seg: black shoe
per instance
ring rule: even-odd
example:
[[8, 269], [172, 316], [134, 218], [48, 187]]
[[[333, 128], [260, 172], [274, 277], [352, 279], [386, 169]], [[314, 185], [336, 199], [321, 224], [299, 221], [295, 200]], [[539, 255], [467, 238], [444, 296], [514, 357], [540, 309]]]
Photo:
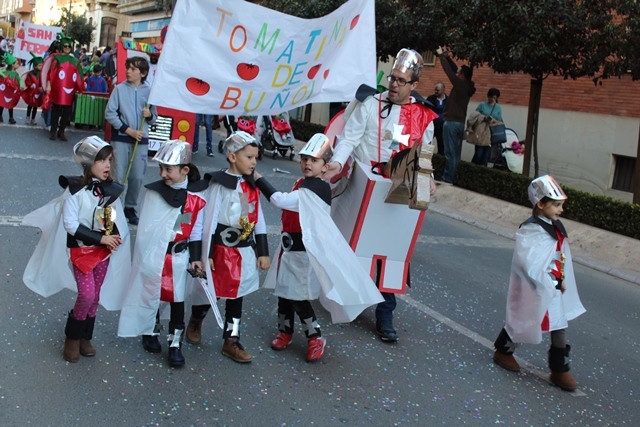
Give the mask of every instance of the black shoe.
[[142, 335], [142, 343], [145, 350], [150, 353], [161, 353], [161, 344], [159, 340], [157, 335]]
[[139, 221], [139, 219], [136, 212], [134, 208], [125, 208], [124, 211], [125, 216], [130, 224], [134, 225], [138, 225]]
[[16, 122], [14, 118], [10, 118], [8, 123], [11, 124], [16, 124]]
[[171, 347], [169, 348], [168, 357], [168, 362], [171, 367], [180, 367], [185, 365], [185, 359], [182, 353], [181, 352], [181, 348], [179, 347]]
[[398, 336], [395, 330], [392, 325], [391, 321], [384, 322], [378, 321], [376, 324], [376, 332], [379, 336], [382, 341], [392, 343], [396, 342], [398, 340]]

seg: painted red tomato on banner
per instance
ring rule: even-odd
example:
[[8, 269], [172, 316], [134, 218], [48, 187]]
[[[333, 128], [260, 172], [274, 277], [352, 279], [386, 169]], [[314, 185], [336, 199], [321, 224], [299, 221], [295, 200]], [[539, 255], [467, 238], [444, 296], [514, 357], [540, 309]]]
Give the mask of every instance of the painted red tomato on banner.
[[200, 79], [193, 77], [191, 77], [186, 80], [185, 84], [188, 91], [193, 94], [197, 96], [202, 96], [208, 93], [210, 89], [210, 85], [206, 82]]

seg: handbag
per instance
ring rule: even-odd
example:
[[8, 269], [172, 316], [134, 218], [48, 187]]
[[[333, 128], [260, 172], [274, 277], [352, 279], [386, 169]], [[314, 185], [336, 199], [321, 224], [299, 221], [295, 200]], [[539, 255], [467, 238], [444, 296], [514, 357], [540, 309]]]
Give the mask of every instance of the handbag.
[[49, 110], [51, 106], [51, 96], [48, 92], [44, 95], [41, 107], [42, 110]]
[[506, 128], [504, 123], [498, 122], [495, 124], [490, 125], [491, 139], [491, 145], [503, 143], [507, 141], [506, 134]]

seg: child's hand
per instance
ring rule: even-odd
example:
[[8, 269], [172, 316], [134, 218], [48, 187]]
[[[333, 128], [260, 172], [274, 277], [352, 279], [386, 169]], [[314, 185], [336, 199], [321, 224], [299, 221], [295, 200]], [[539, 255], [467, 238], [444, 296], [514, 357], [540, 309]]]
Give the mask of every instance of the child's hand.
[[142, 115], [144, 118], [148, 118], [152, 116], [152, 115], [148, 107], [144, 107], [142, 111]]
[[261, 178], [262, 176], [258, 171], [254, 169], [253, 173], [254, 177], [254, 180], [257, 180]]
[[190, 262], [190, 266], [187, 270], [192, 277], [197, 278], [206, 278], [206, 272], [204, 271], [202, 262], [198, 261], [195, 261], [191, 263]]
[[145, 134], [144, 131], [138, 130], [136, 130], [132, 128], [128, 128], [125, 132], [127, 135], [139, 142], [143, 138]]
[[258, 268], [264, 270], [266, 270], [270, 268], [270, 260], [268, 256], [260, 256], [262, 257], [258, 257]]
[[566, 285], [565, 287], [564, 281], [561, 285], [561, 289], [560, 289], [562, 294], [564, 294], [566, 290]]
[[214, 263], [213, 259], [211, 258], [207, 259], [209, 260], [209, 266], [211, 270], [215, 270]]
[[123, 244], [122, 243], [121, 237], [118, 235], [103, 235], [100, 240], [100, 244], [105, 246], [111, 250], [114, 251], [118, 249], [119, 245]]

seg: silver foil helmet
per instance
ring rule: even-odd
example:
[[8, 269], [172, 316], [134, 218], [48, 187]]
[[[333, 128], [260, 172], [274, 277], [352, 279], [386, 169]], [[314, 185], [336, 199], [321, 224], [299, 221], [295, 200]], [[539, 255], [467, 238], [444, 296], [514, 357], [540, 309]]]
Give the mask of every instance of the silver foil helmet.
[[318, 134], [313, 135], [309, 140], [299, 152], [300, 156], [306, 155], [314, 158], [323, 159], [325, 163], [329, 162], [333, 154], [333, 152], [329, 138], [325, 135], [321, 133], [316, 133]]
[[91, 167], [93, 164], [99, 151], [110, 144], [103, 140], [97, 136], [90, 136], [84, 138], [74, 145], [73, 152], [73, 161], [84, 168]]
[[163, 164], [170, 165], [178, 165], [191, 163], [192, 155], [192, 149], [190, 144], [181, 140], [171, 140], [165, 142], [157, 152], [153, 159]]
[[246, 132], [242, 131], [237, 131], [229, 136], [225, 141], [223, 147], [225, 155], [236, 152], [242, 150], [245, 146], [250, 145], [257, 145], [257, 141], [253, 136]]
[[416, 51], [411, 49], [404, 48], [399, 51], [393, 64], [392, 69], [396, 69], [403, 73], [409, 71], [413, 73], [416, 79], [422, 69], [423, 65], [423, 59], [421, 55]]
[[549, 175], [544, 175], [533, 180], [528, 187], [528, 193], [529, 199], [534, 206], [545, 197], [547, 197], [553, 200], [566, 200], [567, 196], [554, 178]]

